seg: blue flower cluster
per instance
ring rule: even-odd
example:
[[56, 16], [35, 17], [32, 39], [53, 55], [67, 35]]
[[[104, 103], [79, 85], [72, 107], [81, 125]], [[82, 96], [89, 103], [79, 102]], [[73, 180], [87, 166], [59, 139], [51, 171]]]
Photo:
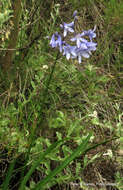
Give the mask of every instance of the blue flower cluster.
[[[95, 29], [96, 31], [96, 25], [93, 30], [89, 29], [91, 30], [83, 31], [82, 33], [76, 34], [74, 28], [75, 21], [77, 18], [76, 16], [77, 12], [76, 10], [73, 14], [74, 18], [74, 22], [73, 20], [72, 22], [67, 24], [67, 23], [60, 24], [61, 29], [62, 27], [63, 32], [62, 36], [57, 32], [54, 33], [51, 38], [50, 43], [51, 47], [54, 48], [58, 47], [61, 53], [66, 56], [67, 60], [71, 59], [69, 58], [75, 59], [73, 58], [77, 58], [79, 63], [83, 62], [82, 61], [82, 57], [87, 58], [89, 58], [91, 54], [91, 51], [95, 51], [96, 49], [97, 43], [96, 43], [92, 41], [96, 36]], [[69, 39], [72, 42], [76, 42], [76, 44], [74, 46], [69, 44], [65, 41], [65, 37], [69, 34], [67, 33], [73, 33], [74, 35], [74, 37]], [[89, 39], [89, 41], [86, 39], [82, 37], [87, 36]]]

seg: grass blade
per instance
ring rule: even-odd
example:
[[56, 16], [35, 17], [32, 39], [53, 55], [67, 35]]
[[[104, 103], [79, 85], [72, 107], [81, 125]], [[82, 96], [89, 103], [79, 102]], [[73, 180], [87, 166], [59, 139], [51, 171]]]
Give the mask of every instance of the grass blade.
[[2, 190], [7, 190], [9, 185], [9, 183], [11, 179], [13, 171], [16, 161], [16, 160], [15, 158], [12, 162], [12, 164], [11, 162], [7, 173], [6, 176], [5, 180], [2, 185]]
[[88, 142], [91, 136], [92, 136], [91, 132], [84, 141], [84, 142], [80, 144], [74, 152], [67, 158], [63, 161], [61, 165], [56, 168], [46, 177], [40, 182], [39, 182], [33, 190], [40, 190], [40, 188], [43, 188], [48, 182], [52, 180], [52, 178], [62, 171], [69, 163], [70, 165], [70, 162], [80, 155], [81, 152], [81, 154], [84, 153], [88, 144]]
[[98, 146], [107, 144], [107, 143], [112, 141], [113, 140], [119, 139], [121, 137], [114, 137], [110, 139], [109, 139], [97, 144], [91, 146], [86, 149], [85, 153], [86, 153], [91, 150], [97, 148]]
[[64, 142], [65, 141], [62, 140], [58, 141], [54, 143], [49, 147], [47, 149], [44, 153], [40, 155], [39, 159], [33, 164], [31, 168], [27, 173], [24, 178], [20, 186], [20, 189], [18, 190], [24, 190], [25, 188], [25, 186], [31, 175], [35, 170], [38, 166], [39, 164], [40, 166], [40, 163], [46, 156], [47, 155], [50, 153], [51, 153], [51, 151], [57, 147], [59, 145], [63, 144]]

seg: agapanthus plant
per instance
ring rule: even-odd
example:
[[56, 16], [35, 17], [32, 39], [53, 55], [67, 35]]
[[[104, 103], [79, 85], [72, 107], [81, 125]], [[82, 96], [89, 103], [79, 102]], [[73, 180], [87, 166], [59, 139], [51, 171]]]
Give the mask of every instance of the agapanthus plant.
[[[50, 44], [52, 48], [54, 48], [58, 47], [60, 52], [69, 60], [70, 58], [73, 59], [77, 58], [79, 63], [83, 62], [82, 61], [82, 57], [87, 58], [89, 58], [91, 54], [91, 52], [96, 50], [97, 43], [96, 43], [92, 41], [96, 36], [95, 29], [96, 31], [96, 25], [92, 31], [91, 29], [86, 31], [86, 30], [81, 32], [81, 33], [76, 34], [74, 27], [75, 23], [75, 21], [77, 18], [77, 11], [74, 11], [73, 15], [74, 19], [72, 22], [67, 24], [67, 23], [60, 24], [62, 31], [64, 33], [60, 34], [57, 32], [54, 33], [51, 38]], [[69, 41], [75, 43], [75, 45], [72, 45], [68, 43], [68, 37], [69, 37], [70, 40]], [[71, 39], [68, 35], [71, 33], [74, 35]], [[83, 37], [87, 37], [90, 39], [88, 40]], [[67, 39], [67, 42], [64, 40]]]

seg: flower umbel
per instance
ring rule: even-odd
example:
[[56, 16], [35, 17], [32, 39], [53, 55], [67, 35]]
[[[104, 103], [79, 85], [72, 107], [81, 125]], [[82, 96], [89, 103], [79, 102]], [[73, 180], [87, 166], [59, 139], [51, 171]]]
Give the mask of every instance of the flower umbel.
[[[60, 26], [63, 30], [63, 34], [61, 35], [57, 32], [54, 33], [51, 38], [50, 43], [50, 44], [52, 48], [56, 48], [58, 47], [60, 52], [63, 52], [63, 55], [66, 56], [67, 60], [71, 59], [69, 58], [73, 59], [77, 58], [79, 63], [83, 62], [82, 61], [82, 57], [87, 58], [89, 58], [91, 54], [91, 51], [95, 51], [96, 49], [97, 43], [96, 43], [92, 41], [96, 36], [95, 29], [96, 31], [96, 25], [92, 31], [91, 29], [86, 31], [86, 30], [81, 33], [75, 34], [74, 27], [74, 23], [75, 19], [76, 19], [77, 11], [74, 11], [73, 15], [74, 19], [71, 23], [68, 24], [64, 22], [63, 24], [60, 24]], [[76, 42], [76, 44], [75, 45], [71, 45], [67, 43], [69, 42], [66, 43], [65, 38], [68, 34], [69, 32], [74, 34], [75, 36], [71, 38], [69, 38], [71, 42]], [[85, 36], [89, 36], [88, 37], [90, 41], [89, 41], [83, 37]], [[63, 39], [62, 37], [63, 35]]]

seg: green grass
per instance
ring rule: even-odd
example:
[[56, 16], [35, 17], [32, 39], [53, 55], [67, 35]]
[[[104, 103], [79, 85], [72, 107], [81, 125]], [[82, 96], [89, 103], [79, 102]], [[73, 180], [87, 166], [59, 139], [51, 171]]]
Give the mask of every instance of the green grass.
[[[58, 190], [65, 189], [76, 189], [76, 186], [71, 184], [77, 184], [82, 188], [86, 190], [94, 188], [85, 184], [94, 184], [103, 183], [105, 178], [105, 184], [111, 183], [115, 185], [111, 188], [120, 190], [122, 187], [122, 179], [123, 175], [122, 170], [123, 128], [123, 68], [122, 64], [123, 58], [122, 54], [123, 50], [122, 44], [123, 24], [122, 26], [123, 15], [122, 11], [123, 5], [123, 1], [109, 0], [111, 1], [101, 0], [85, 0], [81, 1], [73, 0], [54, 3], [56, 2], [46, 1], [22, 2], [22, 14], [20, 19], [17, 49], [14, 53], [10, 77], [9, 79], [2, 69], [3, 65], [1, 65], [0, 78], [0, 182], [1, 190], [8, 190], [21, 189], [19, 190], [44, 189]], [[97, 36], [94, 41], [97, 42], [97, 49], [89, 59], [84, 59], [80, 65], [75, 59], [67, 61], [65, 57], [58, 53], [56, 49], [52, 49], [49, 45], [49, 40], [47, 36], [51, 36], [56, 30], [59, 31], [59, 26], [62, 21], [67, 23], [72, 21], [72, 13], [77, 9], [78, 13], [78, 22], [76, 26], [78, 30], [87, 30], [97, 26], [96, 32]], [[13, 28], [11, 21], [12, 7], [10, 2], [3, 1], [0, 6], [1, 11], [0, 16], [0, 59], [4, 60], [5, 50], [8, 46], [10, 34]], [[99, 186], [98, 188], [107, 189], [108, 187]]]

